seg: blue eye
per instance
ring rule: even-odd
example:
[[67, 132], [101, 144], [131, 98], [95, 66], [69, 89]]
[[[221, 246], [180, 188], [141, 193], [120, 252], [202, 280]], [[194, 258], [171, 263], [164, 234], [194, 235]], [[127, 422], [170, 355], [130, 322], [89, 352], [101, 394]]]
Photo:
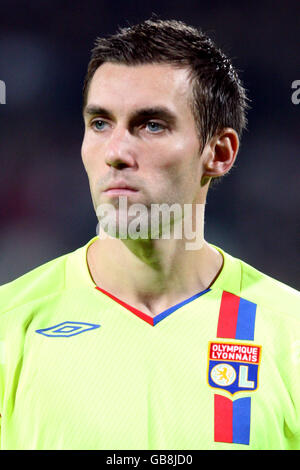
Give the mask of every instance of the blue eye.
[[156, 133], [164, 129], [164, 126], [154, 121], [150, 121], [147, 123], [147, 127], [152, 133]]
[[92, 124], [93, 127], [94, 125], [96, 129], [99, 130], [103, 130], [105, 126], [107, 123], [104, 121], [99, 119], [95, 121]]

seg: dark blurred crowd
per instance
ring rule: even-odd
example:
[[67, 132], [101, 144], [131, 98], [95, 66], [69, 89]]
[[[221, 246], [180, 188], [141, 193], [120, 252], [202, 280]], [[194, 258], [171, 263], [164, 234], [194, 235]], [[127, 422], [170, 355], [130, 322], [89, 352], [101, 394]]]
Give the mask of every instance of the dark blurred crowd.
[[296, 288], [300, 289], [299, 252], [299, 176], [300, 158], [299, 141], [300, 107], [291, 102], [291, 83], [300, 78], [299, 34], [300, 28], [300, 1], [277, 2], [195, 1], [101, 1], [2, 1], [0, 24], [0, 79], [6, 83], [6, 105], [0, 105], [0, 155], [1, 161], [0, 184], [0, 212], [1, 220], [0, 243], [0, 284], [7, 282], [44, 262], [78, 248], [95, 235], [97, 222], [92, 205], [87, 178], [81, 162], [81, 143], [84, 130], [81, 112], [81, 90], [91, 49], [97, 36], [113, 33], [117, 27], [135, 23], [150, 17], [153, 11], [163, 19], [172, 18], [181, 20], [204, 29], [233, 60], [251, 99], [248, 129], [243, 138], [235, 167], [223, 181], [210, 191], [207, 202], [205, 231], [207, 240], [272, 276]]

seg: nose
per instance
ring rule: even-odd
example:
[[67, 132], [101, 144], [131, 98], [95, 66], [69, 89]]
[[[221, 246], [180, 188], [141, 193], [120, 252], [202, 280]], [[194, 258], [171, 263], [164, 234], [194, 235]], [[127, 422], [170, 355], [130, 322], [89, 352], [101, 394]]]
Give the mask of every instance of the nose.
[[132, 168], [136, 167], [135, 149], [134, 142], [133, 143], [134, 138], [127, 129], [115, 129], [112, 133], [108, 142], [107, 143], [105, 159], [106, 164], [110, 167], [118, 169], [127, 168]]

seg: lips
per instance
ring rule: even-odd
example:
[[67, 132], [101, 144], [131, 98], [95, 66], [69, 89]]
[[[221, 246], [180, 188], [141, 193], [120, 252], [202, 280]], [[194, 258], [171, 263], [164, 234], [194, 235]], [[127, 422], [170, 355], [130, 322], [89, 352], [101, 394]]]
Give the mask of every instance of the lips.
[[128, 189], [126, 188], [113, 188], [111, 189], [105, 190], [103, 194], [109, 196], [114, 196], [112, 195], [119, 196], [123, 195], [126, 196], [131, 195], [137, 193], [137, 190]]
[[112, 192], [126, 192], [124, 191], [131, 192], [136, 192], [137, 190], [137, 189], [124, 182], [115, 182], [117, 183], [112, 183], [107, 186], [103, 191], [105, 193]]

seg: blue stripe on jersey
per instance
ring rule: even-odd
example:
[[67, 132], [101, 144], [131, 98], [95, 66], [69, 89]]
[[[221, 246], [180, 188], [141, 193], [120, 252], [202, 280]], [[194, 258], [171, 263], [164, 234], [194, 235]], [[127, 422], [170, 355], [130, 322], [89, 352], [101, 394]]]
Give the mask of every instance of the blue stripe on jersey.
[[189, 298], [167, 309], [156, 316], [154, 317], [153, 321], [153, 325], [155, 325], [162, 320], [179, 308], [192, 301], [211, 290], [209, 287], [208, 289], [196, 294]]
[[251, 401], [251, 397], [241, 398], [233, 401], [233, 415], [232, 422], [233, 420], [233, 425], [232, 432], [233, 430], [232, 442], [238, 444], [242, 444], [249, 445], [250, 437], [250, 423]]
[[243, 298], [240, 298], [236, 330], [235, 339], [254, 340], [254, 334], [256, 311], [257, 305], [254, 303], [247, 300]]

